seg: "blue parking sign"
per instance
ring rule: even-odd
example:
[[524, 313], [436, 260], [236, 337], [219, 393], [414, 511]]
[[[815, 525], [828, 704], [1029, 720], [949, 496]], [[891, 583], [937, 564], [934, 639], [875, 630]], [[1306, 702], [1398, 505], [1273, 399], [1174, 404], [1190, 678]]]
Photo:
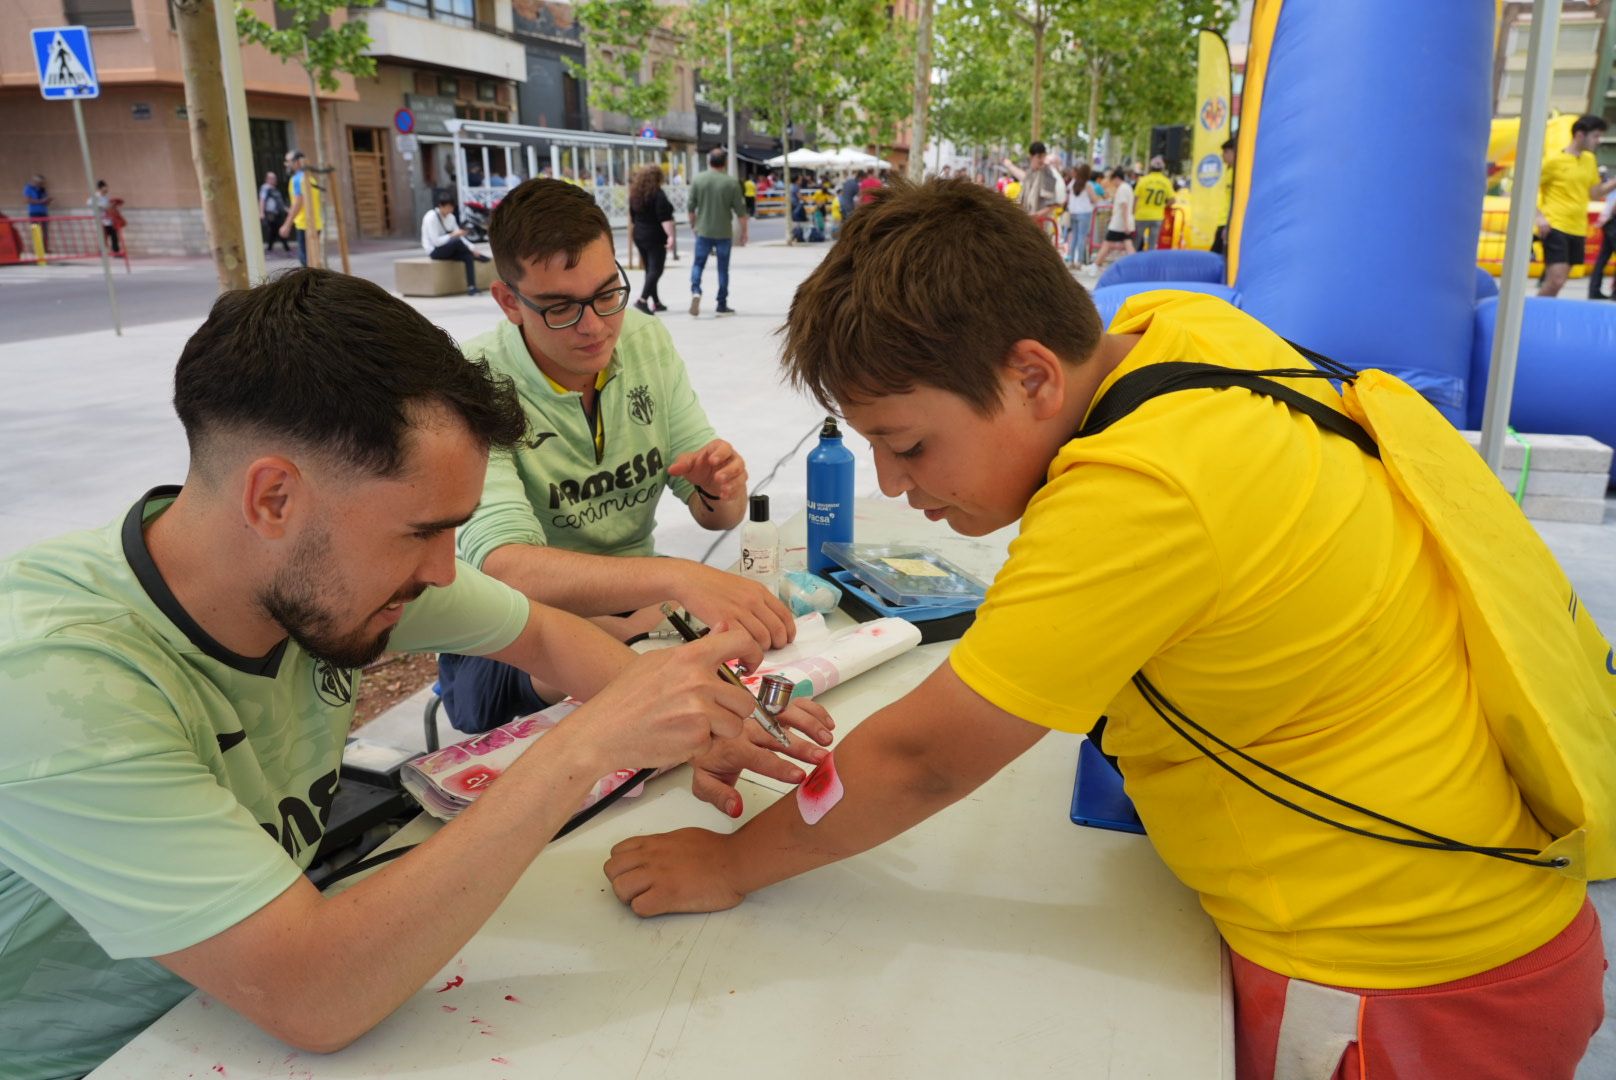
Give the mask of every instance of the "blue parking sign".
[[42, 96], [48, 100], [63, 100], [95, 98], [100, 92], [87, 28], [80, 26], [62, 27], [32, 29], [31, 34]]

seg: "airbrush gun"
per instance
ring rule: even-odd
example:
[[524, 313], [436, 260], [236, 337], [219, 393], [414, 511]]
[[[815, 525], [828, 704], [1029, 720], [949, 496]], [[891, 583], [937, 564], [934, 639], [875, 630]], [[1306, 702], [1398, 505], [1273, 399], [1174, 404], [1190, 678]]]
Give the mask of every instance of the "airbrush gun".
[[[758, 707], [754, 709], [752, 715], [769, 734], [783, 747], [789, 747], [790, 741], [783, 727], [774, 719], [789, 703], [794, 684], [778, 675], [763, 678], [757, 695]], [[669, 603], [660, 606], [663, 614], [686, 642], [696, 641], [700, 636]], [[717, 670], [719, 675], [734, 686], [745, 689], [744, 683], [728, 666], [721, 664]]]

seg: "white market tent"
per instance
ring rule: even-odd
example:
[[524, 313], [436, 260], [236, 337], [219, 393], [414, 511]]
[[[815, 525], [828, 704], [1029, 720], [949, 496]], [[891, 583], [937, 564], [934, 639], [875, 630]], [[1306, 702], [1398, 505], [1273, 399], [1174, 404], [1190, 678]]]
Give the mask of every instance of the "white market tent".
[[852, 169], [873, 168], [884, 170], [891, 169], [891, 163], [872, 155], [856, 149], [844, 147], [826, 156], [828, 164], [835, 167]]
[[764, 164], [772, 168], [780, 167], [788, 162], [793, 169], [819, 169], [835, 164], [831, 156], [822, 154], [814, 150], [803, 148], [767, 160]]

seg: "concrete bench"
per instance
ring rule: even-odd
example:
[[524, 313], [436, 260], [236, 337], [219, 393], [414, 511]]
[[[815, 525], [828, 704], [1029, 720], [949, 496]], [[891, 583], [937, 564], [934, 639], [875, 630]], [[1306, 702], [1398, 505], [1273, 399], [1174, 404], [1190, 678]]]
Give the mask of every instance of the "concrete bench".
[[[1610, 480], [1613, 449], [1588, 436], [1522, 433], [1518, 438], [1530, 444], [1533, 452], [1522, 507], [1527, 517], [1536, 520], [1598, 524], [1604, 519], [1606, 490]], [[1526, 450], [1521, 441], [1506, 438], [1503, 449], [1502, 480], [1506, 490], [1513, 495], [1517, 489]], [[1463, 434], [1472, 445], [1479, 448], [1480, 432], [1466, 430]]]
[[[406, 296], [437, 296], [463, 294], [466, 288], [462, 262], [454, 260], [436, 260], [424, 256], [395, 259], [395, 285], [398, 292]], [[476, 266], [476, 282], [479, 289], [487, 289], [496, 278], [493, 262], [479, 262]]]

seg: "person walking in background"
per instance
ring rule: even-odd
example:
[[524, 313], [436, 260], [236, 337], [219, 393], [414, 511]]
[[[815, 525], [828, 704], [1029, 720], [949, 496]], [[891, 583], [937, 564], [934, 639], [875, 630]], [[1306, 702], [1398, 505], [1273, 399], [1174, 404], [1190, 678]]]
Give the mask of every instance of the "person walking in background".
[[851, 217], [858, 202], [861, 174], [855, 170], [847, 176], [839, 187], [838, 196], [838, 203], [844, 225]]
[[1157, 248], [1166, 209], [1173, 195], [1173, 185], [1165, 170], [1165, 160], [1157, 155], [1150, 160], [1150, 171], [1141, 179], [1135, 192], [1136, 207], [1137, 237], [1140, 250], [1152, 250]]
[[667, 253], [672, 246], [675, 215], [671, 201], [663, 190], [664, 177], [660, 165], [652, 164], [641, 167], [632, 177], [629, 195], [630, 231], [632, 240], [641, 257], [644, 273], [641, 295], [634, 305], [641, 311], [650, 314], [668, 310], [660, 298], [658, 286], [665, 267]]
[[1068, 266], [1085, 266], [1089, 260], [1089, 240], [1094, 211], [1094, 194], [1091, 185], [1092, 171], [1085, 162], [1073, 168], [1067, 181], [1068, 240], [1065, 261]]
[[1601, 183], [1594, 152], [1609, 124], [1599, 115], [1588, 114], [1580, 117], [1573, 123], [1571, 143], [1562, 150], [1548, 154], [1543, 161], [1538, 196], [1537, 230], [1542, 239], [1544, 270], [1538, 296], [1557, 296], [1569, 276], [1570, 267], [1584, 262], [1587, 231], [1587, 202], [1591, 199], [1603, 199], [1616, 188], [1616, 178]]
[[1128, 183], [1126, 170], [1118, 166], [1109, 175], [1107, 186], [1111, 201], [1111, 213], [1102, 245], [1096, 259], [1097, 266], [1101, 271], [1112, 262], [1134, 251], [1133, 240], [1135, 225], [1133, 187]]
[[42, 247], [48, 247], [48, 222], [44, 220], [50, 212], [50, 204], [53, 200], [48, 192], [44, 175], [36, 173], [31, 178], [29, 183], [23, 188], [23, 194], [28, 206], [28, 215], [32, 223], [39, 227]]
[[1028, 146], [1029, 164], [1026, 170], [1021, 169], [1008, 159], [1003, 162], [1006, 169], [1020, 184], [1019, 203], [1048, 236], [1054, 224], [1056, 212], [1064, 206], [1067, 196], [1064, 182], [1057, 168], [1049, 159], [1046, 145], [1040, 141], [1034, 141]]
[[279, 189], [277, 173], [271, 171], [265, 173], [264, 180], [259, 189], [259, 203], [262, 238], [267, 256], [272, 252], [275, 241], [279, 239], [284, 252], [289, 256], [291, 252], [288, 239], [279, 233], [287, 215], [287, 205], [284, 193]]
[[1616, 190], [1607, 195], [1605, 203], [1598, 220], [1602, 238], [1600, 248], [1592, 270], [1589, 286], [1589, 299], [1609, 299], [1616, 298], [1616, 293], [1608, 294], [1602, 291], [1603, 278], [1607, 267], [1616, 251]]
[[868, 205], [873, 199], [873, 193], [883, 187], [883, 181], [877, 176], [875, 168], [865, 168], [859, 183], [858, 206]]
[[1236, 149], [1238, 140], [1232, 136], [1222, 144], [1221, 153], [1224, 168], [1218, 182], [1220, 199], [1218, 221], [1211, 250], [1215, 254], [1226, 254], [1228, 224], [1231, 213]]
[[112, 198], [106, 181], [98, 180], [94, 194], [87, 200], [87, 204], [95, 211], [110, 253], [116, 256], [121, 254], [120, 231], [124, 223], [120, 210], [123, 200]]
[[749, 176], [743, 183], [743, 193], [748, 218], [755, 218], [757, 213], [757, 198], [758, 190], [757, 185], [753, 178]]
[[688, 200], [690, 223], [696, 235], [696, 244], [690, 279], [691, 298], [689, 310], [692, 316], [699, 315], [705, 265], [709, 253], [716, 255], [718, 283], [716, 315], [723, 316], [735, 314], [728, 304], [729, 263], [735, 227], [734, 221], [738, 219], [738, 243], [743, 247], [747, 241], [749, 221], [740, 184], [726, 172], [727, 154], [723, 148], [716, 148], [708, 154], [709, 168], [701, 173], [690, 186]]
[[465, 240], [466, 230], [459, 226], [454, 213], [454, 196], [448, 189], [441, 189], [435, 196], [436, 206], [424, 215], [421, 224], [421, 245], [431, 259], [443, 261], [455, 260], [463, 263], [468, 295], [476, 296], [479, 292], [476, 282], [476, 263], [489, 261], [489, 257], [476, 253]]
[[299, 263], [307, 267], [309, 239], [311, 232], [317, 245], [323, 226], [323, 215], [314, 181], [308, 174], [305, 155], [301, 151], [293, 150], [287, 154], [291, 200], [288, 217], [277, 232], [285, 239], [292, 230], [296, 230], [299, 246], [298, 251]]

